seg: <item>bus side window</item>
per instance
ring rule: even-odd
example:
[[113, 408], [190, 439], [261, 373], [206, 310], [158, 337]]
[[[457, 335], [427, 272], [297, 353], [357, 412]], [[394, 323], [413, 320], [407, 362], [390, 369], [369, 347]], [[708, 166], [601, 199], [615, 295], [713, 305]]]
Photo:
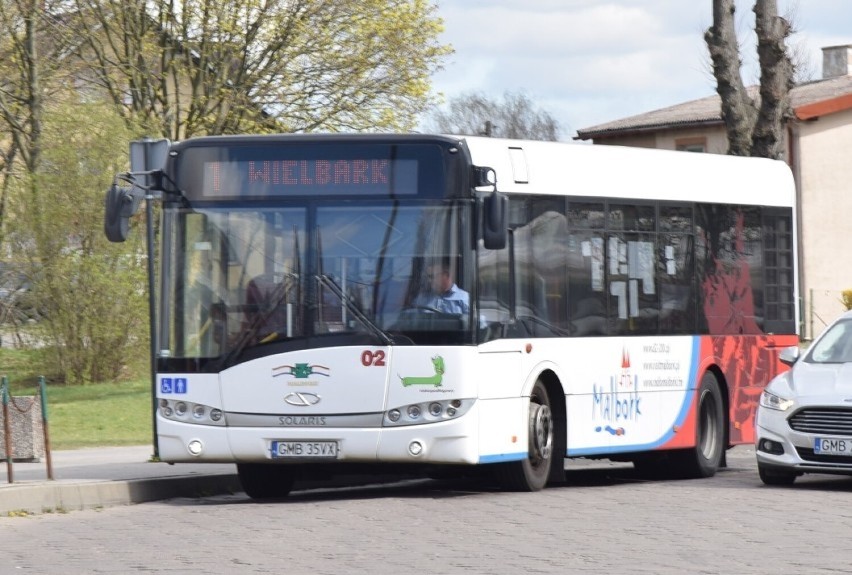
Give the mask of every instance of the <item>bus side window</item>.
[[659, 301], [659, 289], [656, 276], [656, 252], [655, 248], [656, 214], [655, 205], [648, 203], [609, 203], [607, 213], [607, 289], [609, 296], [609, 314], [611, 322], [611, 334], [653, 334], [658, 332], [660, 310]]
[[660, 329], [666, 333], [692, 333], [695, 328], [695, 307], [694, 270], [692, 254], [693, 250], [693, 236], [686, 234], [660, 234], [659, 238], [657, 266], [658, 282], [660, 289]]
[[571, 335], [583, 336], [606, 335], [607, 331], [606, 306], [604, 296], [604, 271], [603, 238], [599, 233], [588, 231], [571, 231], [568, 238], [567, 264], [568, 282], [568, 306]]
[[572, 334], [581, 336], [590, 335], [606, 335], [606, 313], [603, 302], [599, 298], [589, 297], [581, 300], [577, 303], [576, 310], [572, 316]]
[[482, 318], [482, 323], [486, 326], [485, 341], [499, 338], [503, 336], [503, 326], [508, 324], [510, 317], [510, 311], [509, 307], [510, 295], [509, 250], [486, 250], [480, 246], [479, 261], [479, 274], [480, 278], [478, 298], [479, 313]]

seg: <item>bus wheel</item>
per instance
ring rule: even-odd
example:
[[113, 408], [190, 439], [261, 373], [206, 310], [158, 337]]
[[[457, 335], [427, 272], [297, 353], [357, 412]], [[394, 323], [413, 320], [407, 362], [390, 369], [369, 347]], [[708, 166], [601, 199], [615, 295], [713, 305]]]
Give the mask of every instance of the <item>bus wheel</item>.
[[538, 491], [546, 486], [553, 460], [554, 426], [550, 398], [544, 385], [541, 381], [537, 381], [532, 391], [530, 399], [528, 421], [528, 457], [521, 461], [499, 464], [498, 473], [498, 478], [503, 488], [512, 491]]
[[237, 470], [240, 482], [247, 495], [253, 499], [281, 498], [287, 496], [291, 490], [294, 482], [294, 473], [289, 467], [281, 465], [245, 463], [247, 464], [237, 464]]
[[706, 372], [703, 376], [698, 391], [698, 396], [696, 426], [696, 443], [695, 447], [676, 454], [675, 460], [677, 469], [682, 476], [689, 478], [701, 478], [713, 476], [719, 468], [725, 448], [725, 419], [721, 391], [715, 376], [710, 372]]

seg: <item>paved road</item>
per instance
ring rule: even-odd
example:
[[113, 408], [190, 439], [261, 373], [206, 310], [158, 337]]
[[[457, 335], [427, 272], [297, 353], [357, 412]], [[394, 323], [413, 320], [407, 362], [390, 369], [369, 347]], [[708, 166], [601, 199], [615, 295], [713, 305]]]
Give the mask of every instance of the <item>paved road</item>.
[[530, 494], [496, 492], [461, 483], [414, 480], [387, 485], [301, 491], [282, 501], [252, 502], [242, 493], [81, 511], [0, 518], [0, 573], [280, 573], [317, 575], [351, 573], [395, 574], [408, 573], [466, 574], [577, 573], [685, 574], [690, 573], [763, 574], [848, 574], [852, 565], [852, 479], [816, 476], [800, 479], [793, 488], [764, 488], [757, 477], [752, 449], [741, 446], [729, 454], [728, 468], [709, 480], [645, 481], [628, 466], [603, 463], [572, 464], [569, 484]]

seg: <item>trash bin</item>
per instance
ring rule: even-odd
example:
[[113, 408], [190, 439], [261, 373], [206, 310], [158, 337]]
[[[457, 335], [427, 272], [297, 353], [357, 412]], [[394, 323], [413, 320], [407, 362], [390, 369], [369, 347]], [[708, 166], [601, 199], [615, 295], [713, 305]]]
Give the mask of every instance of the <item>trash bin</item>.
[[[36, 396], [16, 396], [10, 397], [6, 411], [10, 421], [11, 449], [13, 461], [30, 462], [40, 462], [45, 455], [44, 433], [40, 397]], [[7, 461], [4, 411], [0, 409], [0, 461]]]

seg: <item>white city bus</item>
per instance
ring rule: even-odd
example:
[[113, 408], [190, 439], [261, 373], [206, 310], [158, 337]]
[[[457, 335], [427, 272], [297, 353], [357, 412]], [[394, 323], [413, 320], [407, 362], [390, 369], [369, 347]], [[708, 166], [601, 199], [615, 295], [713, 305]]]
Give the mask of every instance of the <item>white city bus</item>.
[[[297, 479], [319, 474], [386, 471], [481, 473], [510, 490], [534, 491], [564, 479], [566, 460], [578, 457], [632, 461], [641, 469], [670, 476], [707, 477], [724, 464], [725, 448], [754, 441], [753, 420], [761, 388], [781, 369], [776, 350], [796, 343], [794, 183], [785, 163], [767, 160], [604, 146], [423, 135], [284, 135], [197, 138], [169, 145], [165, 163], [147, 175], [161, 201], [155, 433], [159, 458], [167, 462], [235, 462], [245, 491], [253, 498], [285, 496]], [[114, 187], [107, 197], [106, 230], [112, 240], [124, 239], [135, 191]], [[451, 312], [423, 303], [432, 286], [431, 273], [445, 269], [453, 276], [455, 298], [468, 301]]]

